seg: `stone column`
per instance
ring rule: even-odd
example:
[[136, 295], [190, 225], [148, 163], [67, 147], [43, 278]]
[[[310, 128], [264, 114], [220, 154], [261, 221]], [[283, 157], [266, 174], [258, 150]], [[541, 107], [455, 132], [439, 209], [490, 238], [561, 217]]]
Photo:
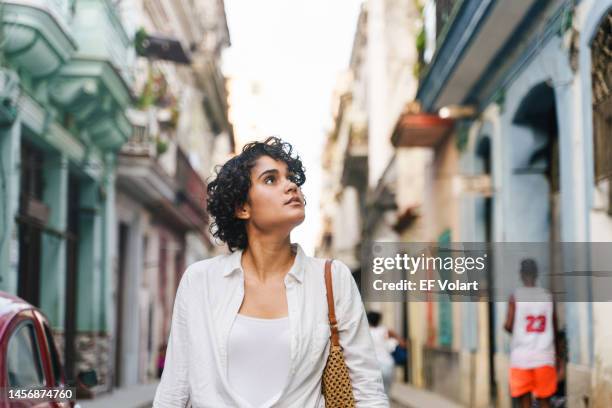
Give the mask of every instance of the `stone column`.
[[46, 314], [49, 319], [54, 331], [63, 331], [65, 312], [66, 266], [66, 242], [63, 236], [58, 234], [65, 231], [67, 224], [68, 167], [68, 161], [66, 156], [58, 154], [50, 154], [45, 157], [43, 168], [44, 185], [43, 200], [50, 207], [50, 212], [47, 226], [58, 233], [44, 232], [42, 239], [42, 257], [40, 286], [40, 302], [41, 308]]
[[140, 330], [141, 326], [140, 305], [140, 290], [142, 279], [143, 254], [142, 225], [143, 222], [141, 214], [137, 211], [134, 218], [129, 227], [128, 237], [126, 267], [126, 275], [124, 279], [125, 286], [123, 303], [124, 307], [123, 309], [122, 340], [122, 362], [121, 372], [122, 386], [136, 385], [139, 381]]
[[99, 326], [100, 328], [97, 347], [98, 351], [99, 383], [108, 389], [112, 388], [112, 380], [109, 374], [114, 360], [111, 351], [114, 337], [115, 319], [114, 312], [115, 308], [113, 294], [113, 281], [115, 274], [115, 253], [116, 243], [115, 233], [117, 226], [115, 212], [115, 153], [107, 153], [105, 159], [105, 173], [102, 183], [103, 195], [101, 205], [101, 217], [102, 239], [101, 274]]
[[386, 72], [387, 68], [387, 45], [385, 39], [385, 0], [368, 0], [367, 5], [368, 9], [367, 28], [367, 47], [366, 51], [367, 75], [366, 81], [368, 100], [368, 151], [369, 187], [374, 188], [379, 181], [393, 153], [393, 148], [390, 141], [388, 114], [388, 85]]
[[21, 124], [17, 113], [18, 77], [14, 72], [0, 69], [0, 290], [16, 294], [18, 281], [18, 239], [15, 218], [19, 205], [20, 183], [20, 175], [19, 170], [20, 162]]
[[101, 216], [99, 201], [99, 185], [97, 181], [90, 179], [83, 179], [80, 188], [79, 217], [79, 235], [77, 291], [77, 301], [76, 348], [78, 356], [77, 371], [99, 370], [97, 366], [98, 362], [96, 340], [97, 335], [100, 329], [100, 301], [102, 284], [101, 279]]

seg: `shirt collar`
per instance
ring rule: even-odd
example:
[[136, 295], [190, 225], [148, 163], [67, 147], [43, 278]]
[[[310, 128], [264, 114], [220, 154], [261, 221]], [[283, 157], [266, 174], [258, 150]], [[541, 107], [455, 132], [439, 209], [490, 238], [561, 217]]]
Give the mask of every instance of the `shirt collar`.
[[[303, 280], [304, 272], [304, 268], [306, 257], [300, 245], [296, 243], [291, 244], [292, 249], [296, 255], [293, 264], [288, 273], [288, 275], [294, 277], [300, 284]], [[241, 261], [243, 250], [241, 249], [229, 254], [228, 263], [228, 267], [224, 273], [224, 277], [228, 277], [237, 271], [242, 271]]]

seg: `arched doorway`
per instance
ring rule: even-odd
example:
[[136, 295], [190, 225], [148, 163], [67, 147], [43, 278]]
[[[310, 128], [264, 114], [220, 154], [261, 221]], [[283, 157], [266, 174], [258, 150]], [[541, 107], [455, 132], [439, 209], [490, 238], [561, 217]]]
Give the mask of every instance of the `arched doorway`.
[[513, 173], [516, 181], [520, 184], [522, 179], [533, 188], [525, 199], [539, 202], [541, 213], [535, 215], [538, 219], [538, 224], [542, 229], [538, 231], [534, 231], [534, 235], [529, 240], [537, 241], [560, 242], [560, 207], [559, 144], [557, 117], [554, 90], [544, 81], [535, 86], [525, 95], [514, 116], [513, 123], [523, 128], [523, 132], [519, 136], [520, 140], [516, 140], [513, 158]]
[[[555, 92], [548, 82], [540, 82], [527, 92], [518, 107], [513, 118], [514, 131], [512, 135], [513, 141], [512, 167], [513, 197], [512, 202], [518, 202], [523, 212], [515, 211], [513, 223], [517, 224], [517, 232], [524, 228], [526, 232], [522, 241], [531, 242], [549, 242], [547, 251], [543, 247], [541, 255], [535, 257], [539, 271], [539, 285], [549, 288], [554, 293], [563, 293], [562, 280], [553, 279], [553, 275], [563, 270], [563, 255], [560, 250], [561, 234], [561, 178], [560, 171], [559, 132]], [[559, 323], [558, 327], [564, 327], [565, 315], [564, 303], [556, 302], [555, 306]], [[564, 335], [557, 340], [564, 341]]]

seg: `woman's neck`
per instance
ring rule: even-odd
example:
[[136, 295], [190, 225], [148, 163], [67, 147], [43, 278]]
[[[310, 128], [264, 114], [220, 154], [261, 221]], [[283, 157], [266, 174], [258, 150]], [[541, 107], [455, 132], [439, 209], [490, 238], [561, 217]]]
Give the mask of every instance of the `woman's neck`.
[[244, 251], [242, 257], [242, 265], [245, 271], [251, 278], [263, 283], [271, 279], [276, 279], [283, 278], [291, 267], [295, 258], [295, 254], [292, 249], [289, 237], [282, 240], [249, 240], [248, 246]]

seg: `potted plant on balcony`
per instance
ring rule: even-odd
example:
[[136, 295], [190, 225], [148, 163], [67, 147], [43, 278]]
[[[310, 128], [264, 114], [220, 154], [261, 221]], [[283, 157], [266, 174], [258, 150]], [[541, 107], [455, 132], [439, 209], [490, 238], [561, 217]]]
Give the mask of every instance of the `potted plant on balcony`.
[[159, 157], [165, 153], [168, 150], [169, 146], [169, 142], [158, 135], [156, 139], [156, 151], [157, 157]]

